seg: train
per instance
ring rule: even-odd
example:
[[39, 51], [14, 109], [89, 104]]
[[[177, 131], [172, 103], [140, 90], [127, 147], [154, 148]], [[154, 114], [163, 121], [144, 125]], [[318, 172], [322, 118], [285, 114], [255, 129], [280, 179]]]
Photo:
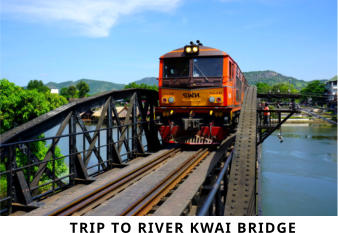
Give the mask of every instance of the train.
[[155, 111], [158, 121], [160, 134], [163, 142], [168, 143], [196, 145], [214, 145], [220, 144], [237, 125], [243, 99], [245, 91], [248, 87], [248, 83], [235, 60], [227, 53], [218, 49], [205, 46], [199, 41], [196, 41], [177, 49], [171, 51], [160, 57], [158, 85], [159, 87], [159, 104]]

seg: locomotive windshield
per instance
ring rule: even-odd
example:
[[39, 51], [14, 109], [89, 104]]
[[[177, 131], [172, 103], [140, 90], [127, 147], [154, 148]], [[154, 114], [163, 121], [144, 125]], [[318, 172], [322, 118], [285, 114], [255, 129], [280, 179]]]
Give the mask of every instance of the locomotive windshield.
[[223, 59], [220, 57], [211, 57], [207, 58], [194, 58], [193, 61], [193, 77], [222, 77], [223, 65]]
[[190, 59], [192, 59], [193, 72], [191, 76], [194, 77], [222, 77], [223, 69], [223, 57], [199, 57], [197, 58], [181, 58], [165, 59], [163, 69], [163, 78], [188, 78], [189, 76]]
[[163, 76], [163, 77], [168, 78], [179, 78], [188, 77], [189, 75], [189, 59], [183, 58], [176, 58], [174, 59], [167, 59], [164, 61]]

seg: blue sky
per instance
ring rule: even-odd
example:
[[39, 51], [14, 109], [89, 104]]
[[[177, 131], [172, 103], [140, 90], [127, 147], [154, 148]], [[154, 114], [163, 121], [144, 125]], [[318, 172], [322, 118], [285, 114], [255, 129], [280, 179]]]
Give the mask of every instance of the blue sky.
[[59, 82], [84, 78], [110, 81], [118, 83], [128, 83], [141, 78], [158, 75], [158, 58], [163, 54], [186, 44], [191, 40], [199, 39], [205, 45], [223, 50], [232, 56], [244, 71], [271, 70], [304, 80], [327, 79], [337, 74], [337, 0], [166, 0], [61, 0], [55, 1], [33, 0], [1, 0], [1, 57], [0, 78], [5, 78], [19, 85], [26, 85], [30, 79]]

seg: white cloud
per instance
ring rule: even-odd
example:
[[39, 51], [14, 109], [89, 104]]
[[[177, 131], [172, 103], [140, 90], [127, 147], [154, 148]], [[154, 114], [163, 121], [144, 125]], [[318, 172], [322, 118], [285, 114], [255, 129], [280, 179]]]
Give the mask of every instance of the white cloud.
[[131, 14], [149, 10], [154, 11], [160, 11], [164, 12], [172, 10], [177, 7], [178, 3], [182, 0], [2, 0], [2, 11], [5, 15], [14, 16], [17, 18], [34, 20], [36, 22], [42, 21], [47, 22], [63, 22], [68, 24], [68, 26], [74, 27], [82, 33], [92, 37], [107, 37], [111, 28], [116, 24], [118, 19], [122, 16], [132, 15]]

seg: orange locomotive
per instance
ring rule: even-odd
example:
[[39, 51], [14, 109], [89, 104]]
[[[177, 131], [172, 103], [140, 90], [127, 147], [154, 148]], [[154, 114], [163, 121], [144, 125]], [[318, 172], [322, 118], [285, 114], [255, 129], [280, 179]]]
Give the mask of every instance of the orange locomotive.
[[197, 40], [196, 44], [192, 42], [183, 48], [177, 49], [165, 54], [160, 58], [159, 79], [159, 107], [156, 108], [156, 114], [160, 120], [160, 133], [164, 142], [169, 143], [200, 144], [219, 144], [227, 135], [237, 122], [245, 90], [248, 86], [247, 82], [238, 65], [228, 54], [220, 50], [204, 46]]

